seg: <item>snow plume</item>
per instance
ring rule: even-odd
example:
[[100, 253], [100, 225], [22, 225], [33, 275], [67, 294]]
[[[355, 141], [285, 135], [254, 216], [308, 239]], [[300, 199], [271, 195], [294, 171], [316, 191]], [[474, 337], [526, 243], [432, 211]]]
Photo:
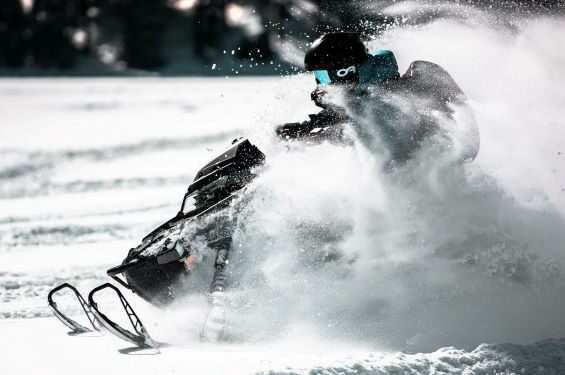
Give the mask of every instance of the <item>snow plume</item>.
[[[250, 191], [251, 202], [241, 215], [241, 224], [232, 258], [233, 275], [239, 286], [231, 294], [234, 335], [250, 341], [287, 340], [294, 345], [314, 341], [318, 347], [328, 347], [333, 342], [353, 342], [359, 346], [428, 350], [451, 344], [470, 348], [483, 342], [529, 342], [548, 337], [565, 335], [565, 260], [563, 256], [565, 203], [563, 191], [563, 124], [565, 95], [558, 83], [565, 80], [564, 20], [547, 18], [516, 21], [509, 28], [494, 27], [486, 15], [471, 22], [439, 20], [420, 27], [390, 29], [372, 44], [394, 50], [403, 70], [415, 59], [430, 60], [445, 67], [468, 95], [480, 125], [482, 145], [478, 158], [464, 169], [445, 169], [439, 155], [422, 153], [413, 160], [390, 171], [383, 167], [386, 161], [373, 142], [359, 140], [352, 146], [261, 145], [269, 155], [267, 168]], [[294, 94], [301, 77], [289, 81], [289, 96]]]
[[[281, 144], [259, 130], [249, 137], [268, 155], [266, 167], [244, 196], [229, 266], [234, 286], [227, 294], [227, 337], [254, 343], [274, 342], [294, 348], [325, 350], [342, 346], [377, 349], [432, 350], [448, 345], [470, 349], [484, 342], [527, 343], [551, 337], [565, 337], [565, 258], [563, 254], [565, 201], [564, 139], [565, 95], [559, 83], [565, 81], [564, 18], [522, 19], [505, 28], [490, 23], [488, 15], [481, 13], [481, 17], [459, 21], [439, 19], [423, 26], [391, 29], [372, 42], [372, 46], [394, 50], [403, 73], [412, 60], [429, 60], [444, 67], [467, 94], [481, 129], [481, 149], [476, 160], [463, 168], [448, 168], [441, 142], [435, 142], [407, 163], [388, 169], [386, 154], [382, 154], [378, 132], [363, 138], [358, 129], [351, 129], [353, 146]], [[294, 117], [313, 109], [304, 105], [314, 82], [313, 78], [300, 76], [288, 80], [270, 110], [276, 121], [299, 121]], [[466, 114], [454, 109], [458, 125]], [[287, 114], [279, 103], [289, 103]]]
[[[314, 338], [324, 342], [355, 342], [365, 346], [422, 350], [451, 345], [471, 347], [482, 342], [527, 341], [563, 334], [563, 314], [564, 272], [562, 263], [555, 262], [553, 251], [564, 239], [559, 230], [564, 221], [558, 213], [526, 207], [498, 187], [494, 179], [479, 172], [465, 183], [459, 175], [433, 175], [409, 166], [396, 172], [383, 173], [378, 160], [361, 147], [352, 148], [323, 145], [273, 157], [268, 169], [251, 192], [254, 201], [242, 215], [243, 226], [232, 257], [233, 275], [239, 284], [232, 296], [234, 300], [233, 326], [246, 340], [285, 339], [295, 343]], [[547, 223], [554, 227], [549, 230], [557, 242], [546, 248]]]

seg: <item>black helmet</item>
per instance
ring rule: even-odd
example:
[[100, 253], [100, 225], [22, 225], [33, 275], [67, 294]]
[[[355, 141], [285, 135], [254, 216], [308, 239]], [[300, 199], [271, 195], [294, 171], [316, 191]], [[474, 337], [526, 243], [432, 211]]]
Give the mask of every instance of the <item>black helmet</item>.
[[306, 54], [304, 62], [307, 70], [315, 72], [316, 82], [319, 84], [358, 82], [359, 78], [357, 66], [368, 58], [368, 52], [364, 44], [360, 39], [360, 34], [351, 32], [335, 32], [326, 34], [314, 41], [310, 48]]
[[323, 70], [336, 70], [359, 64], [368, 58], [368, 54], [367, 49], [360, 38], [360, 33], [348, 32], [335, 32], [326, 34], [314, 41], [310, 48], [306, 54], [304, 61], [305, 66], [308, 71]]

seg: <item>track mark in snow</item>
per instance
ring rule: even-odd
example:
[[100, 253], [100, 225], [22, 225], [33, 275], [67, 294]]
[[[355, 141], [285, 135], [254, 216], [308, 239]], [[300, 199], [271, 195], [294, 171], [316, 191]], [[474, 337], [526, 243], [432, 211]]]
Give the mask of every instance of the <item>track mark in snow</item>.
[[[0, 273], [0, 319], [49, 317], [53, 314], [47, 304], [47, 296], [50, 290], [61, 283], [68, 282], [76, 286], [83, 295], [93, 287], [106, 281], [106, 276], [104, 270], [85, 269], [81, 268], [70, 271], [63, 271], [59, 272], [55, 275], [39, 275], [33, 274], [4, 272]], [[80, 305], [76, 305], [76, 310], [80, 309]]]
[[68, 218], [66, 219], [75, 218], [90, 218], [97, 217], [118, 216], [132, 214], [136, 214], [173, 207], [178, 205], [164, 204], [147, 206], [111, 211], [82, 213], [77, 215], [59, 215], [57, 214], [44, 216], [40, 215], [33, 217], [25, 216], [11, 216], [0, 218], [0, 225], [9, 224], [24, 223], [34, 221], [47, 221]]
[[133, 144], [128, 144], [95, 149], [47, 152], [41, 151], [26, 151], [15, 149], [0, 151], [0, 159], [4, 161], [0, 165], [0, 180], [2, 184], [0, 188], [0, 198], [12, 198], [38, 196], [52, 193], [94, 191], [112, 188], [132, 188], [144, 186], [160, 186], [167, 184], [186, 183], [190, 176], [183, 174], [173, 177], [156, 177], [122, 178], [100, 181], [73, 181], [62, 184], [52, 181], [53, 174], [64, 165], [73, 162], [103, 162], [121, 160], [125, 157], [174, 150], [187, 150], [201, 144], [208, 145], [227, 139], [234, 138], [240, 134], [236, 131], [227, 131], [208, 135], [190, 138], [149, 140]]
[[66, 244], [71, 244], [101, 242], [106, 240], [125, 239], [131, 238], [131, 228], [123, 225], [95, 225], [83, 226], [79, 225], [47, 226], [38, 225], [28, 228], [14, 228], [6, 230], [0, 230], [0, 246], [10, 248], [21, 246], [43, 245]]

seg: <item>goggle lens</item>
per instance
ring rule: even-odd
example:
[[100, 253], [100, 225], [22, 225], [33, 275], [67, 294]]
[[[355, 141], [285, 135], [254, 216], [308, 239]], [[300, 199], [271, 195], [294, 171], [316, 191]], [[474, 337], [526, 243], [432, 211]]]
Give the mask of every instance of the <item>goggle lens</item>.
[[353, 65], [342, 69], [332, 70], [331, 71], [325, 70], [318, 70], [314, 71], [314, 73], [316, 80], [319, 85], [327, 85], [331, 83], [355, 83], [359, 81], [359, 76], [357, 70], [357, 66]]
[[314, 70], [314, 75], [318, 84], [321, 85], [326, 85], [331, 83], [332, 81], [327, 70], [316, 70], [315, 72]]

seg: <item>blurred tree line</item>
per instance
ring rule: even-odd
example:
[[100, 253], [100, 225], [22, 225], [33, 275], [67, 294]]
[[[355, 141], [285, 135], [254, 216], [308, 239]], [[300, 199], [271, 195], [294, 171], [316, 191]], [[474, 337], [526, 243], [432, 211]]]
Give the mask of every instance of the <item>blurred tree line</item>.
[[[212, 61], [224, 51], [234, 50], [234, 57], [272, 60], [277, 43], [285, 39], [306, 43], [321, 33], [333, 30], [366, 31], [391, 22], [390, 18], [379, 16], [378, 9], [394, 3], [394, 0], [369, 1], [365, 0], [0, 0], [0, 67], [20, 68], [24, 67], [69, 69], [75, 66], [81, 55], [91, 56], [106, 64], [124, 68], [159, 69], [179, 56], [171, 53], [174, 49], [184, 51], [184, 61], [196, 58]], [[510, 8], [523, 4], [537, 4], [549, 9], [562, 0], [445, 0], [456, 3], [472, 3], [487, 6], [506, 4]], [[370, 4], [374, 10], [369, 28], [361, 13]]]
[[[0, 0], [0, 66], [15, 68], [27, 67], [68, 69], [76, 65], [80, 55], [87, 55], [108, 64], [120, 64], [124, 67], [142, 69], [157, 69], [167, 64], [167, 48], [184, 48], [197, 58], [210, 59], [216, 57], [226, 46], [225, 40], [231, 38], [232, 45], [237, 45], [237, 57], [255, 57], [259, 59], [271, 59], [273, 55], [272, 42], [275, 33], [280, 31], [281, 20], [292, 18], [292, 12], [303, 3], [307, 6], [317, 1], [301, 0]], [[248, 17], [255, 17], [256, 28], [249, 24]]]

